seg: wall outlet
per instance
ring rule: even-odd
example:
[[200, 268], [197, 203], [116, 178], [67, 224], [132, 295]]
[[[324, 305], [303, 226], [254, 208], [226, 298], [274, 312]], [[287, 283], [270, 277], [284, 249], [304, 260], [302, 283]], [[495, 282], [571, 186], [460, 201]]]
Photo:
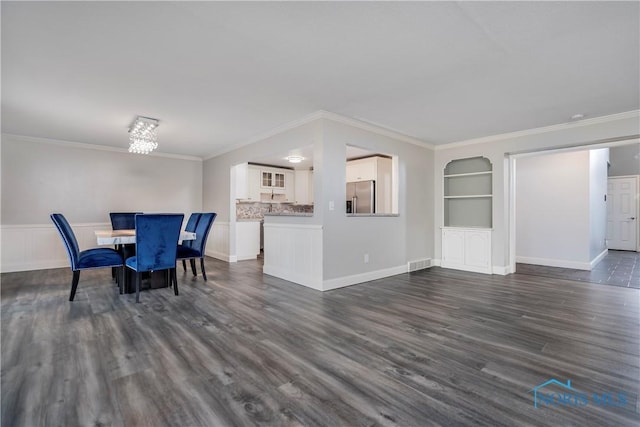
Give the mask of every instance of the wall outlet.
[[369, 254], [367, 253], [365, 254], [364, 255], [364, 263], [367, 264], [369, 263]]
[[329, 201], [329, 210], [331, 211], [335, 210], [335, 206], [334, 201]]

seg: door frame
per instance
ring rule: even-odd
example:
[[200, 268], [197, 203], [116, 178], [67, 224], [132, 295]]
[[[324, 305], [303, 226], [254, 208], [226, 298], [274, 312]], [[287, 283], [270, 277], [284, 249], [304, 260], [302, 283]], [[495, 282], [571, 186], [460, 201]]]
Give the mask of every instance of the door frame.
[[[588, 150], [602, 148], [608, 148], [632, 144], [640, 142], [640, 138], [635, 137], [609, 142], [597, 142], [578, 144], [567, 147], [525, 151], [526, 152], [517, 152], [505, 153], [505, 165], [504, 184], [507, 189], [505, 192], [506, 199], [504, 205], [508, 212], [507, 217], [507, 235], [504, 240], [508, 245], [508, 249], [505, 251], [508, 255], [508, 269], [507, 274], [516, 272], [516, 192], [516, 176], [517, 172], [516, 161], [517, 158], [539, 155], [547, 153]], [[636, 227], [637, 237], [636, 246], [636, 252], [640, 252], [640, 221], [636, 220]], [[636, 199], [638, 214], [640, 217], [640, 194], [637, 194]], [[637, 189], [638, 193], [640, 193], [640, 175], [630, 175], [626, 177], [635, 176], [639, 179]]]

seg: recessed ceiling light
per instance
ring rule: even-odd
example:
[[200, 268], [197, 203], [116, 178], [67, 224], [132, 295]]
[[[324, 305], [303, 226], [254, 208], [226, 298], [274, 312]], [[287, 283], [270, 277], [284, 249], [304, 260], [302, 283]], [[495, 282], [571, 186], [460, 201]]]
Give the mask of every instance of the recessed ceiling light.
[[292, 155], [285, 158], [291, 163], [300, 163], [303, 159], [304, 161], [304, 157], [297, 155]]
[[580, 120], [584, 118], [585, 116], [584, 114], [578, 113], [579, 114], [575, 114], [569, 118], [571, 119], [569, 120], [573, 121]]

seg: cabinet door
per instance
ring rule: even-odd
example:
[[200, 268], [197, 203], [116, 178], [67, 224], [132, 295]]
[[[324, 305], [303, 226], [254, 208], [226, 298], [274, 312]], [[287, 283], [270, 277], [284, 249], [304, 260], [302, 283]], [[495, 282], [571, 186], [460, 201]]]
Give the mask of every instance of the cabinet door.
[[260, 185], [262, 188], [266, 188], [271, 189], [273, 186], [273, 172], [267, 171], [262, 170], [260, 173], [261, 173], [261, 178]]
[[256, 168], [249, 167], [247, 177], [247, 200], [260, 201], [261, 177], [261, 171]]
[[461, 230], [443, 230], [442, 245], [443, 243], [442, 257], [442, 261], [454, 265], [463, 265], [465, 260], [465, 232]]
[[290, 172], [288, 171], [284, 173], [284, 180], [285, 200], [288, 202], [295, 202], [295, 190], [296, 186], [295, 185], [294, 172], [292, 171]]
[[309, 171], [301, 170], [296, 170], [294, 174], [295, 178], [295, 200], [294, 198], [296, 204], [302, 204], [300, 205], [308, 204], [308, 179]]
[[489, 268], [490, 266], [491, 253], [490, 232], [482, 230], [484, 231], [465, 231], [465, 239], [464, 264], [470, 267]]
[[372, 180], [376, 180], [376, 167], [377, 163], [376, 158], [372, 158], [360, 159], [347, 162], [346, 173], [346, 182], [355, 182]]
[[235, 197], [237, 199], [243, 200], [248, 198], [248, 163], [244, 163], [234, 166], [235, 182], [235, 186], [236, 190]]

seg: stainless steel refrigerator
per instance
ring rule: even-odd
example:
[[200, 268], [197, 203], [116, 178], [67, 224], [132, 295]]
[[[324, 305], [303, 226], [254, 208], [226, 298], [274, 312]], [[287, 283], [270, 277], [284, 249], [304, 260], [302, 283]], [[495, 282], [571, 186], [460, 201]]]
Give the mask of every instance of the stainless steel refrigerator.
[[346, 199], [347, 197], [346, 205], [347, 213], [355, 213], [359, 214], [366, 213], [375, 213], [375, 181], [371, 180], [372, 181], [350, 182], [346, 184]]

